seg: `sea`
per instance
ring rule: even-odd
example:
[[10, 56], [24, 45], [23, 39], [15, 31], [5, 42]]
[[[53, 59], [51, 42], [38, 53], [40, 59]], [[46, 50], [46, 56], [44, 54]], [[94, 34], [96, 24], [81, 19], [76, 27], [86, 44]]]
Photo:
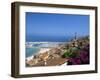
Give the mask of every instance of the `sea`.
[[52, 48], [56, 47], [61, 44], [64, 44], [66, 42], [26, 42], [25, 46], [26, 44], [26, 58], [31, 57], [29, 56], [35, 55], [39, 52], [41, 48], [45, 48], [43, 49], [48, 48]]
[[32, 38], [26, 39], [25, 47], [26, 45], [26, 58], [33, 56], [31, 55], [36, 55], [40, 50], [42, 48], [52, 48], [56, 47], [61, 44], [63, 44], [70, 41], [70, 40], [74, 38], [71, 37], [66, 37], [68, 38], [62, 37], [64, 38], [60, 37], [57, 37], [53, 38], [55, 37], [51, 38], [52, 37], [46, 38], [44, 39], [43, 37], [43, 40], [41, 36], [41, 40], [39, 36], [39, 40], [36, 36], [34, 40], [33, 38], [31, 39]]

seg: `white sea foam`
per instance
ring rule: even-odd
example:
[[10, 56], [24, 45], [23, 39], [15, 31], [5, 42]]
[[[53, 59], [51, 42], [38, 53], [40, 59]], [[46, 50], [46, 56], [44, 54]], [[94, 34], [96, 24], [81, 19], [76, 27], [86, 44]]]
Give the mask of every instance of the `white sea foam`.
[[41, 48], [45, 48], [56, 47], [60, 44], [63, 44], [65, 42], [26, 42], [26, 44], [25, 44], [27, 48], [36, 47]]
[[[50, 50], [50, 48], [41, 48], [39, 52], [37, 54], [45, 53], [46, 52]], [[26, 58], [27, 61], [29, 61], [33, 59], [34, 57], [34, 55], [31, 56]]]
[[27, 62], [28, 61], [32, 60], [34, 56], [33, 55], [31, 56], [26, 58]]

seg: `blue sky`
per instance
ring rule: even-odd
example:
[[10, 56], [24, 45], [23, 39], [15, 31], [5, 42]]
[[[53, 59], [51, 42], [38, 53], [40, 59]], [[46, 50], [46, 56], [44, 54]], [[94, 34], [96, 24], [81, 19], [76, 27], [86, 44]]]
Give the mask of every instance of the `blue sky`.
[[38, 37], [43, 36], [47, 37], [45, 36], [49, 37], [54, 36], [60, 36], [58, 37], [63, 36], [65, 37], [70, 36], [74, 36], [74, 34], [76, 31], [78, 35], [81, 36], [89, 35], [89, 15], [80, 15], [64, 14], [56, 14], [42, 13], [38, 13], [26, 12], [26, 39], [27, 41], [30, 37], [34, 37], [35, 39], [36, 35]]

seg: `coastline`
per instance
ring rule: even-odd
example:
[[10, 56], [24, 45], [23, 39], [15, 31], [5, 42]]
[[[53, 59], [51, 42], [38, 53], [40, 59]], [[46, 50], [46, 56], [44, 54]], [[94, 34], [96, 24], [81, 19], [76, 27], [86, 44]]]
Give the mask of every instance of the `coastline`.
[[[37, 55], [40, 54], [44, 53], [50, 50], [50, 48], [41, 48], [39, 52], [38, 51]], [[33, 59], [34, 57], [34, 55], [27, 57], [26, 60], [29, 61]]]
[[[89, 64], [89, 58], [88, 60], [89, 56], [89, 50], [88, 52], [89, 48], [89, 37], [82, 37], [84, 38], [76, 39], [75, 39], [67, 43], [58, 45], [59, 46], [53, 47], [48, 47], [50, 46], [46, 47], [41, 47], [40, 50], [35, 54], [37, 55], [32, 55], [32, 56], [27, 58], [26, 65], [26, 66], [30, 67], [35, 66], [50, 66], [63, 65], [61, 66], [70, 65], [74, 65], [85, 64]], [[88, 56], [84, 59], [81, 58], [85, 56], [84, 55]], [[77, 60], [77, 59], [79, 59], [78, 63]], [[52, 46], [54, 46], [53, 43]], [[74, 59], [74, 63], [73, 61]]]

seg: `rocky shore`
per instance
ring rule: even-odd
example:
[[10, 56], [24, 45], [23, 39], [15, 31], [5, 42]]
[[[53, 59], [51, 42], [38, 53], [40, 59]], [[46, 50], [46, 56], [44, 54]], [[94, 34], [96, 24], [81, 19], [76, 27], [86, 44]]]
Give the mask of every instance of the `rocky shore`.
[[[41, 66], [54, 66], [61, 65], [66, 63], [66, 65], [82, 64], [89, 64], [89, 37], [87, 36], [85, 37], [84, 37], [72, 40], [69, 42], [64, 43], [66, 44], [61, 44], [55, 48], [41, 49], [39, 53], [37, 54], [39, 55], [35, 55], [29, 59], [26, 60], [26, 67]], [[84, 59], [84, 60], [83, 60], [79, 58], [83, 57], [85, 58]], [[85, 59], [86, 58], [88, 58], [87, 61], [84, 61]], [[87, 55], [87, 57], [86, 57], [83, 56], [85, 55], [85, 56]], [[78, 60], [75, 59], [78, 58]], [[85, 49], [86, 48], [88, 49]]]

